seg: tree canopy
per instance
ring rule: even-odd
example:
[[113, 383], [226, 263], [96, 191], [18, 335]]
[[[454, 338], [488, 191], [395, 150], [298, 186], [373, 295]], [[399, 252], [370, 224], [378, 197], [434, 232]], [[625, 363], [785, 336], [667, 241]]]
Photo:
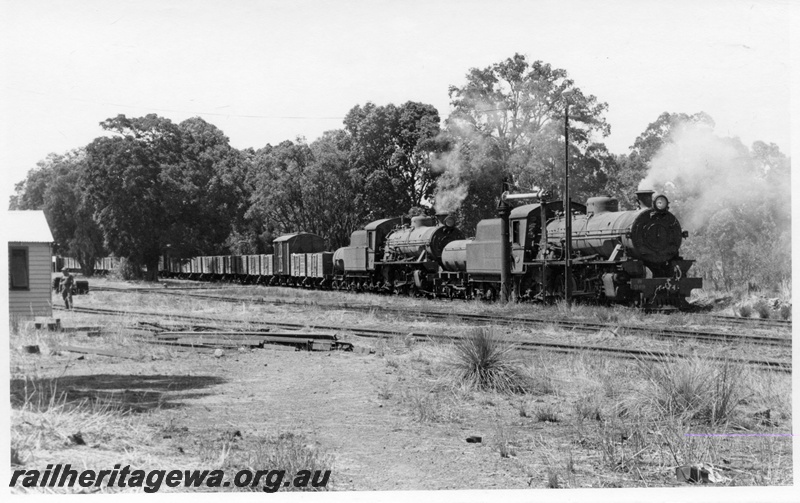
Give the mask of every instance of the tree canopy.
[[10, 210], [43, 210], [54, 238], [54, 252], [75, 257], [80, 264], [84, 274], [89, 275], [93, 273], [96, 258], [102, 257], [106, 252], [103, 246], [103, 234], [93, 218], [94, 206], [85, 196], [81, 180], [86, 167], [86, 154], [84, 149], [78, 149], [62, 155], [52, 154], [38, 164], [36, 169], [29, 171], [27, 178], [15, 186], [15, 196], [11, 198]]
[[[436, 194], [438, 207], [440, 198], [453, 207], [441, 210], [459, 209], [464, 227], [472, 230], [479, 219], [494, 211], [500, 192], [501, 181], [505, 179], [513, 186], [526, 190], [534, 186], [548, 189], [556, 198], [560, 194], [564, 170], [564, 136], [565, 116], [569, 106], [570, 168], [576, 184], [573, 195], [577, 199], [604, 186], [614, 161], [603, 144], [593, 142], [596, 136], [606, 136], [611, 130], [603, 115], [608, 106], [592, 95], [587, 95], [568, 77], [567, 72], [540, 61], [529, 63], [524, 55], [516, 54], [511, 58], [482, 69], [474, 68], [468, 72], [464, 86], [451, 86], [449, 93], [454, 110], [446, 121], [446, 131], [451, 150], [441, 158], [440, 164], [445, 171]], [[461, 197], [451, 197], [455, 191]]]
[[344, 119], [345, 131], [349, 134], [351, 141], [350, 155], [354, 165], [360, 172], [364, 180], [365, 198], [372, 218], [392, 217], [407, 213], [411, 208], [426, 204], [433, 192], [435, 180], [438, 174], [432, 171], [432, 156], [442, 148], [438, 140], [440, 119], [437, 110], [430, 105], [410, 101], [398, 106], [391, 104], [380, 106], [370, 103], [352, 108]]
[[149, 278], [154, 280], [159, 258], [166, 252], [197, 255], [214, 253], [229, 234], [237, 205], [237, 182], [230, 174], [230, 166], [235, 163], [235, 152], [228, 144], [228, 139], [216, 128], [201, 119], [190, 119], [177, 126], [167, 119], [152, 114], [139, 118], [131, 118], [121, 115], [100, 123], [104, 130], [118, 133], [114, 136], [97, 138], [87, 146], [87, 168], [83, 181], [89, 199], [97, 209], [94, 217], [103, 231], [107, 248], [116, 255], [146, 266]]

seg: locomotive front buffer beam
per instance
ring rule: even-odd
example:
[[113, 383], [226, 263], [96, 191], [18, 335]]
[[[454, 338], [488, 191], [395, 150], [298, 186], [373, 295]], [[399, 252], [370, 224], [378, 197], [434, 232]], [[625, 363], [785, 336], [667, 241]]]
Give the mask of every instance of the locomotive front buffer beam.
[[659, 296], [679, 296], [684, 299], [690, 295], [692, 290], [702, 288], [702, 278], [689, 278], [685, 277], [680, 279], [670, 278], [630, 278], [630, 286], [633, 291], [640, 292], [645, 299], [653, 299]]

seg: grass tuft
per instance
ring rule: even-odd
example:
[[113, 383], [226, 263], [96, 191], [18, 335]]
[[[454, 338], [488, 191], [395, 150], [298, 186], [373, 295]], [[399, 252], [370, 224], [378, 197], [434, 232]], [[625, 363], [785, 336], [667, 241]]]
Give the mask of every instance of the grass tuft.
[[525, 375], [521, 366], [513, 353], [514, 349], [512, 345], [498, 339], [492, 329], [482, 328], [473, 330], [455, 344], [455, 352], [456, 360], [454, 364], [459, 378], [469, 387], [486, 391], [495, 391], [501, 393], [520, 393], [526, 391], [529, 379]]
[[407, 405], [414, 420], [422, 423], [445, 422], [459, 422], [460, 418], [457, 412], [453, 406], [453, 396], [441, 396], [444, 394], [434, 389], [427, 390], [420, 388], [415, 388], [404, 391], [401, 396], [401, 401]]
[[556, 423], [561, 421], [558, 415], [556, 410], [550, 404], [545, 406], [539, 407], [534, 411], [534, 416], [537, 422], [547, 422]]
[[494, 446], [498, 451], [502, 458], [507, 458], [514, 457], [517, 455], [515, 447], [514, 447], [510, 432], [504, 426], [500, 425], [496, 431], [494, 439]]

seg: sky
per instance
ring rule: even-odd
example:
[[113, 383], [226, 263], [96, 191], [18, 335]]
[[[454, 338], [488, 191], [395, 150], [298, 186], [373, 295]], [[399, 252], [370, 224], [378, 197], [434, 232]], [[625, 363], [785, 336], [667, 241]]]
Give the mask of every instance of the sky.
[[626, 153], [638, 135], [663, 112], [707, 112], [716, 120], [718, 135], [737, 136], [748, 146], [757, 140], [777, 143], [783, 152], [790, 153], [790, 27], [797, 16], [799, 2], [758, 0], [517, 1], [513, 0], [293, 1], [115, 0], [0, 0], [0, 165], [3, 171], [0, 195], [6, 202], [15, 184], [50, 153], [63, 153], [85, 145], [104, 133], [98, 123], [119, 113], [135, 118], [152, 112], [178, 122], [198, 115], [224, 131], [235, 148], [257, 148], [302, 136], [311, 142], [327, 130], [341, 128], [344, 115], [353, 107], [370, 101], [379, 105], [417, 101], [434, 105], [443, 119], [450, 113], [448, 87], [463, 85], [469, 68], [484, 68], [519, 53], [566, 70], [581, 90], [607, 103], [611, 135], [603, 140], [613, 153]]

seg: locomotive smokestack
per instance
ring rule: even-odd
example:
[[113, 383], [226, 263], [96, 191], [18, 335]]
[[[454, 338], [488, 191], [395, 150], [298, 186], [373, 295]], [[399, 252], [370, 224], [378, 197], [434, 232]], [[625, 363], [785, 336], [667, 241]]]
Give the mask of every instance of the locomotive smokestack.
[[639, 203], [641, 209], [648, 208], [652, 208], [654, 190], [639, 190], [636, 192], [636, 196]]
[[439, 224], [446, 226], [453, 227], [455, 224], [455, 219], [445, 212], [440, 212], [435, 215], [437, 220]]

